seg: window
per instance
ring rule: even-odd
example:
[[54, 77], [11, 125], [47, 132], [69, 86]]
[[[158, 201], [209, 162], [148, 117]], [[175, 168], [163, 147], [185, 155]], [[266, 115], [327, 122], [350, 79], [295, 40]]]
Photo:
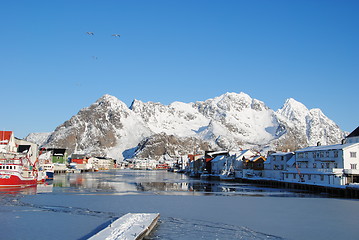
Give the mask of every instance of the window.
[[321, 163], [321, 168], [324, 168], [324, 163]]
[[288, 174], [284, 174], [286, 175], [286, 178], [288, 178]]
[[350, 157], [352, 158], [356, 158], [356, 152], [350, 152]]
[[316, 153], [314, 151], [312, 154], [313, 158], [317, 157], [316, 156]]
[[320, 152], [320, 157], [323, 158], [324, 156], [324, 152]]
[[321, 182], [322, 181], [324, 181], [324, 175], [320, 175]]
[[338, 168], [338, 163], [334, 163], [334, 168]]
[[330, 168], [330, 164], [328, 163], [326, 163], [326, 168], [329, 169]]
[[293, 179], [296, 179], [296, 174], [293, 174]]
[[353, 169], [357, 169], [357, 164], [350, 164], [352, 170]]
[[306, 151], [305, 156], [305, 158], [308, 158], [308, 153]]
[[327, 150], [326, 155], [326, 157], [329, 157], [329, 152]]
[[312, 175], [308, 174], [308, 180], [311, 180], [311, 176]]
[[337, 158], [338, 156], [338, 151], [334, 151], [334, 157]]
[[313, 168], [316, 168], [317, 166], [317, 164], [315, 163], [313, 163]]

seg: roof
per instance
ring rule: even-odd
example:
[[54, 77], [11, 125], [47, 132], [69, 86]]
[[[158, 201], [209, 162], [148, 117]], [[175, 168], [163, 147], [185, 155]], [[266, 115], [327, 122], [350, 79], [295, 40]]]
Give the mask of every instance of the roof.
[[353, 137], [358, 137], [359, 135], [359, 127], [357, 127], [354, 131], [349, 134], [346, 138]]
[[323, 151], [334, 150], [338, 150], [346, 148], [354, 145], [359, 143], [347, 143], [345, 144], [328, 145], [324, 146], [312, 146], [305, 148], [297, 150], [296, 153], [304, 152], [315, 151]]
[[0, 131], [0, 144], [6, 145], [8, 144], [13, 133], [12, 131]]
[[87, 156], [84, 154], [72, 154], [71, 157], [71, 159], [83, 159]]
[[265, 157], [264, 157], [260, 155], [256, 155], [258, 156], [254, 156], [247, 160], [254, 162], [259, 161], [257, 160], [264, 159], [262, 160], [266, 161]]
[[293, 152], [276, 152], [271, 154], [272, 155], [282, 156], [286, 155], [293, 154]]

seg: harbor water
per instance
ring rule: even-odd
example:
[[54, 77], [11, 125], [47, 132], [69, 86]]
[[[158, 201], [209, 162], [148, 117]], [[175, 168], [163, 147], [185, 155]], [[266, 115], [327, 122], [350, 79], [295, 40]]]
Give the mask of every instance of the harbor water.
[[336, 198], [330, 195], [232, 182], [209, 181], [190, 178], [185, 175], [163, 171], [114, 170], [90, 173], [73, 173], [56, 175], [53, 181], [36, 187], [19, 189], [2, 189], [0, 193], [0, 221], [1, 239], [85, 239], [118, 218], [128, 213], [160, 213], [161, 217], [158, 225], [148, 239], [341, 239], [358, 239], [359, 231], [357, 225], [359, 221], [359, 201], [355, 199]]

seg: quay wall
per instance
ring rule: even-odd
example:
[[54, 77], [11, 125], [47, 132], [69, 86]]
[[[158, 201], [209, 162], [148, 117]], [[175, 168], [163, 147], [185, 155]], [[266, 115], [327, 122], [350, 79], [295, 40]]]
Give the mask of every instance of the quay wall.
[[243, 178], [237, 178], [233, 181], [244, 183], [248, 183], [268, 186], [278, 188], [294, 189], [303, 190], [315, 193], [325, 193], [329, 194], [333, 196], [348, 198], [355, 198], [359, 199], [359, 188], [352, 187], [348, 186], [336, 187], [317, 185], [302, 183], [280, 181], [265, 179], [261, 179], [255, 178], [257, 179]]

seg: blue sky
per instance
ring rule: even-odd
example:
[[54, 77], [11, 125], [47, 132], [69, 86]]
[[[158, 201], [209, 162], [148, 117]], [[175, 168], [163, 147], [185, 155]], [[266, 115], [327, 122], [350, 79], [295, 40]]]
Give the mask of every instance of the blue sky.
[[[135, 99], [169, 104], [174, 101], [191, 102], [212, 98], [228, 92], [244, 92], [264, 102], [274, 110], [279, 109], [290, 96], [310, 108], [319, 108], [345, 131], [352, 131], [358, 126], [359, 48], [359, 1], [302, 0], [284, 1], [253, 0], [217, 1], [206, 0], [128, 1], [112, 0], [84, 1], [78, 0], [26, 1], [14, 0], [1, 3], [0, 11], [0, 74], [2, 98], [0, 105], [2, 116], [0, 123], [1, 130], [13, 130], [16, 137], [23, 137], [32, 132], [49, 132], [105, 94], [114, 95], [128, 105]], [[111, 34], [121, 34], [120, 38], [112, 37]], [[94, 36], [86, 35], [87, 31], [94, 32]]]

